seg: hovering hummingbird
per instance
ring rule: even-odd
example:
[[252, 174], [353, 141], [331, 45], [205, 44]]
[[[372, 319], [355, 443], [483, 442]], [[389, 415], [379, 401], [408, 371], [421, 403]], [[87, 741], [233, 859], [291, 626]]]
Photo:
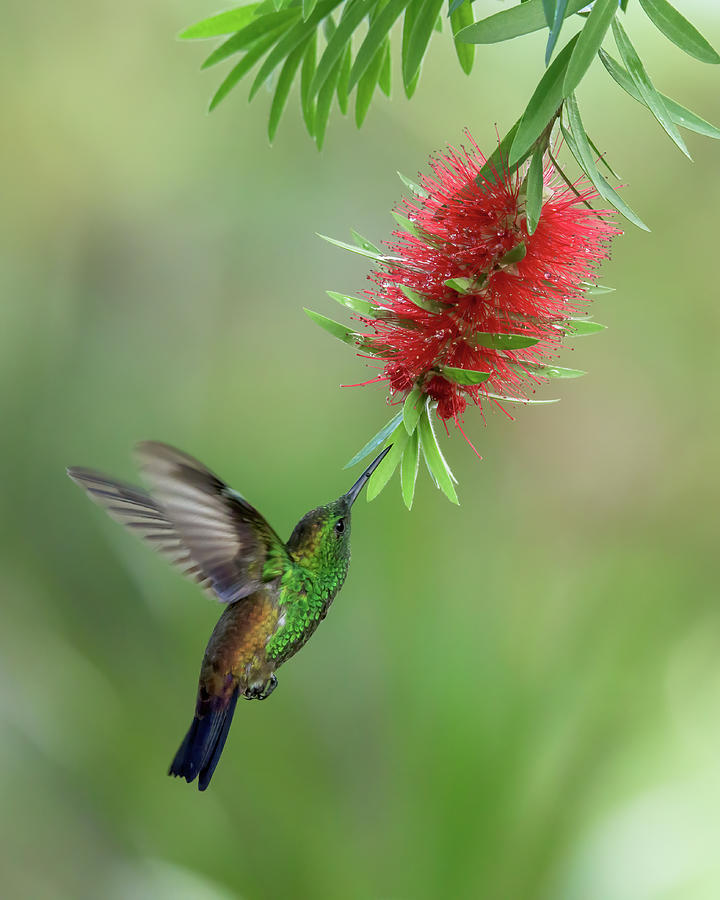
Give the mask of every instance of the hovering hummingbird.
[[200, 791], [207, 789], [223, 750], [238, 697], [263, 700], [277, 687], [276, 670], [305, 644], [324, 617], [346, 578], [350, 556], [351, 506], [390, 447], [383, 450], [348, 491], [333, 502], [309, 511], [298, 523], [285, 544], [259, 512], [196, 459], [160, 442], [143, 442], [136, 446], [140, 467], [150, 486], [151, 494], [89, 469], [70, 467], [67, 474], [116, 520], [145, 540], [226, 607], [212, 633], [203, 658], [194, 718], [167, 774], [184, 777], [189, 784], [197, 777]]

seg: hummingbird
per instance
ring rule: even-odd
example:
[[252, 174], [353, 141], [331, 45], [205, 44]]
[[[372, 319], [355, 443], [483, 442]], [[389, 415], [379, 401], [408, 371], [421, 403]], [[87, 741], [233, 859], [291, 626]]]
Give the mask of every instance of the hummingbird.
[[264, 700], [277, 688], [276, 670], [302, 648], [315, 631], [344, 583], [350, 561], [351, 507], [390, 447], [384, 448], [347, 492], [328, 504], [313, 509], [301, 518], [285, 544], [255, 507], [196, 459], [166, 444], [151, 441], [138, 443], [136, 450], [140, 468], [150, 488], [148, 492], [87, 468], [69, 467], [66, 473], [117, 521], [142, 538], [225, 607], [209, 639], [201, 666], [194, 719], [170, 766], [168, 774], [197, 782], [200, 792], [208, 787], [225, 745], [238, 698]]

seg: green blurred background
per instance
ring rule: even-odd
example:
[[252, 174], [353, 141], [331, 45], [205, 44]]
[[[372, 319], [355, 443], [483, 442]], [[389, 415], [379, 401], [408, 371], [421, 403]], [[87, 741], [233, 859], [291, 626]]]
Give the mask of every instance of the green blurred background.
[[[133, 480], [130, 447], [143, 437], [169, 441], [198, 456], [245, 493], [285, 536], [303, 511], [346, 490], [354, 476], [339, 467], [389, 416], [381, 387], [338, 388], [369, 377], [362, 363], [303, 316], [303, 304], [335, 316], [324, 290], [363, 290], [364, 262], [321, 242], [315, 231], [345, 238], [351, 226], [379, 241], [392, 231], [389, 210], [402, 192], [396, 169], [414, 176], [434, 149], [461, 141], [465, 125], [487, 149], [520, 112], [542, 68], [541, 36], [483, 49], [471, 79], [461, 74], [446, 36], [436, 36], [415, 98], [376, 99], [362, 132], [335, 113], [322, 155], [304, 134], [294, 97], [272, 148], [266, 143], [267, 92], [247, 107], [244, 84], [209, 118], [203, 112], [220, 74], [196, 70], [208, 48], [174, 40], [181, 27], [217, 10], [214, 0], [4, 5], [0, 70], [3, 96], [0, 381], [2, 537], [0, 545], [0, 868], [4, 898], [192, 898], [414, 900], [445, 898], [600, 900], [709, 900], [720, 896], [720, 612], [718, 608], [719, 313], [717, 275], [720, 147], [690, 134], [691, 165], [597, 66], [580, 91], [587, 125], [627, 181], [627, 199], [654, 228], [651, 236], [629, 227], [601, 276], [618, 290], [596, 301], [595, 314], [610, 330], [567, 351], [561, 363], [590, 370], [586, 378], [545, 388], [558, 405], [465, 420], [483, 463], [453, 433], [446, 450], [460, 480], [461, 508], [452, 507], [423, 475], [412, 514], [401, 507], [398, 482], [354, 515], [354, 560], [345, 590], [309, 647], [283, 671], [271, 703], [240, 705], [222, 763], [206, 795], [164, 775], [191, 718], [200, 659], [219, 609], [92, 506], [63, 473], [67, 464], [91, 465]], [[720, 122], [720, 73], [684, 57], [631, 9], [628, 28], [662, 89], [715, 122]], [[720, 17], [713, 1], [680, 4], [717, 47]], [[476, 15], [497, 8], [479, 0]]]

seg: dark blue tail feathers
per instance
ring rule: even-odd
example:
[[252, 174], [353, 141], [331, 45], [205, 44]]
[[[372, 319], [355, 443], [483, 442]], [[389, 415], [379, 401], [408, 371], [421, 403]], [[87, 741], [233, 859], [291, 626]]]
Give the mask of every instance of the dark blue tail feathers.
[[194, 719], [170, 766], [168, 774], [185, 778], [189, 784], [197, 777], [199, 790], [204, 791], [208, 786], [219, 760], [228, 735], [240, 689], [236, 686], [230, 697], [208, 697], [202, 689], [199, 696]]

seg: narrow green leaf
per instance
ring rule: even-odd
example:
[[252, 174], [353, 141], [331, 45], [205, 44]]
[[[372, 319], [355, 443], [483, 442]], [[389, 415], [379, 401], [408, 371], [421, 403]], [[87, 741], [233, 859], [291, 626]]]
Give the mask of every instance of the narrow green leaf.
[[402, 422], [402, 411], [400, 411], [374, 436], [360, 450], [343, 468], [347, 469], [352, 467], [364, 459], [368, 456], [389, 438]]
[[302, 15], [305, 22], [311, 16], [314, 10], [318, 0], [302, 0]]
[[393, 218], [400, 227], [402, 229], [408, 233], [416, 237], [423, 237], [423, 234], [420, 228], [413, 223], [410, 219], [395, 211], [394, 210], [391, 214]]
[[589, 296], [595, 296], [602, 295], [614, 292], [616, 289], [613, 287], [606, 286], [599, 284], [595, 284], [592, 282], [581, 282], [581, 285], [584, 286], [584, 293]]
[[357, 345], [360, 337], [356, 332], [338, 322], [307, 308], [303, 308], [308, 317], [318, 325], [332, 335], [345, 343], [352, 345]]
[[544, 155], [541, 149], [537, 149], [533, 154], [527, 177], [526, 198], [526, 221], [528, 233], [532, 235], [536, 229], [541, 215], [544, 183], [543, 178], [543, 159]]
[[418, 421], [425, 404], [425, 396], [420, 388], [417, 384], [409, 393], [406, 398], [403, 405], [403, 420], [406, 431], [411, 434], [415, 431]]
[[399, 285], [400, 289], [407, 299], [420, 308], [428, 312], [436, 314], [444, 312], [447, 308], [445, 305], [410, 288], [406, 285]]
[[212, 112], [237, 84], [243, 78], [271, 47], [276, 39], [276, 33], [272, 33], [255, 42], [247, 51], [240, 61], [233, 67], [220, 85], [211, 99], [207, 112]]
[[427, 402], [418, 423], [419, 438], [423, 454], [429, 473], [438, 486], [452, 502], [459, 505], [459, 501], [453, 483], [454, 477], [439, 447], [433, 426], [431, 416], [430, 397]]
[[552, 119], [556, 114], [564, 99], [563, 87], [566, 70], [578, 38], [576, 34], [558, 55], [545, 72], [527, 106], [512, 144], [509, 156], [509, 164], [511, 168], [519, 164], [532, 150], [534, 144], [545, 130]]
[[[471, 4], [471, 0], [463, 0], [463, 2], [450, 13], [450, 21], [452, 30], [454, 37], [462, 29], [468, 27], [474, 23], [474, 17]], [[456, 53], [462, 69], [468, 75], [472, 72], [475, 50], [474, 45], [455, 39], [454, 42]]]
[[287, 58], [279, 77], [271, 106], [268, 127], [268, 136], [271, 143], [274, 139], [280, 120], [288, 98], [291, 87], [304, 56], [308, 38], [305, 43], [301, 43]]
[[566, 14], [568, 0], [557, 0], [554, 10], [553, 20], [550, 26], [550, 32], [546, 46], [545, 59], [546, 68], [549, 64], [554, 50], [557, 43]]
[[317, 32], [313, 32], [310, 40], [306, 48], [301, 71], [301, 105], [303, 117], [308, 132], [314, 139], [314, 128], [315, 106], [314, 98], [310, 92], [310, 88], [316, 65], [316, 56]]
[[410, 437], [404, 429], [399, 426], [392, 436], [392, 446], [390, 450], [378, 466], [368, 484], [366, 491], [367, 502], [375, 499], [387, 484], [400, 463], [406, 446]]
[[562, 133], [571, 152], [580, 166], [603, 198], [611, 204], [629, 220], [644, 230], [651, 231], [646, 224], [641, 220], [602, 176], [595, 165], [590, 145], [582, 123], [578, 106], [574, 95], [570, 95], [565, 102], [572, 134], [562, 126]]
[[340, 59], [354, 32], [364, 17], [371, 11], [377, 0], [348, 0], [336, 30], [330, 39], [319, 62], [312, 87], [313, 94], [318, 92], [336, 63]]
[[[529, 1], [494, 14], [464, 29], [456, 35], [457, 39], [468, 43], [483, 44], [500, 42], [545, 28], [546, 24], [542, 0], [527, 0]], [[586, 0], [569, 0], [564, 16], [566, 18], [588, 5]]]
[[375, 307], [369, 301], [359, 298], [330, 291], [325, 292], [334, 300], [345, 307], [361, 315], [369, 317], [373, 315]]
[[475, 332], [469, 340], [473, 345], [504, 350], [515, 350], [527, 348], [538, 343], [540, 339], [520, 334], [496, 333]]
[[666, 0], [640, 0], [640, 4], [647, 15], [659, 30], [671, 41], [688, 54], [705, 63], [720, 64], [720, 56], [698, 30], [677, 10]]
[[626, 68], [646, 104], [664, 130], [677, 146], [687, 157], [691, 158], [686, 146], [669, 113], [662, 97], [655, 88], [625, 31], [620, 23], [616, 18], [613, 22], [613, 32], [616, 44]]
[[620, 181], [620, 177], [610, 165], [606, 158], [606, 155], [601, 152], [588, 134], [588, 141], [595, 155], [596, 160], [599, 160], [611, 176]]
[[490, 399], [507, 402], [519, 403], [523, 405], [545, 405], [559, 402], [559, 398], [538, 400], [521, 397], [515, 397], [500, 395], [493, 393], [487, 393], [483, 395]]
[[606, 330], [607, 326], [601, 324], [590, 320], [573, 318], [571, 319], [567, 329], [572, 336], [584, 336], [594, 334]]
[[237, 53], [250, 48], [257, 42], [271, 35], [277, 37], [291, 27], [298, 18], [296, 10], [273, 13], [256, 18], [250, 24], [233, 35], [225, 41], [206, 58], [201, 67], [204, 70], [209, 68]]
[[479, 384], [485, 382], [491, 377], [491, 373], [475, 370], [471, 370], [448, 366], [439, 366], [438, 369], [442, 376], [459, 384], [465, 386], [469, 386]]
[[356, 246], [382, 257], [382, 251], [374, 244], [354, 229], [351, 229], [351, 236]]
[[328, 242], [343, 249], [348, 250], [352, 252], [380, 262], [384, 261], [384, 257], [378, 253], [364, 249], [366, 248], [354, 246], [338, 240], [334, 239], [322, 234], [318, 233], [319, 237]]
[[548, 28], [552, 28], [555, 15], [555, 0], [542, 0], [544, 17], [545, 17], [545, 22]]
[[348, 89], [348, 81], [352, 62], [351, 49], [351, 44], [348, 42], [341, 64], [337, 87], [338, 105], [343, 116], [347, 114], [349, 94]]
[[202, 20], [188, 27], [181, 32], [178, 37], [183, 40], [205, 39], [232, 33], [245, 27], [253, 18], [260, 4], [253, 3], [248, 5], [237, 7], [212, 16]]
[[574, 47], [565, 75], [563, 86], [563, 96], [567, 96], [573, 92], [579, 84], [593, 60], [614, 18], [618, 8], [618, 0], [596, 0]]
[[383, 43], [383, 58], [378, 80], [378, 85], [386, 97], [390, 98], [391, 94], [392, 78], [392, 63], [391, 54], [390, 39], [388, 36]]
[[462, 295], [479, 293], [485, 288], [487, 281], [487, 277], [483, 274], [477, 278], [459, 277], [445, 280], [444, 285]]
[[403, 80], [406, 87], [410, 86], [418, 74], [432, 35], [434, 26], [443, 5], [443, 0], [421, 0], [410, 34], [407, 45], [407, 52], [403, 46], [402, 62]]
[[416, 73], [415, 76], [410, 83], [404, 85], [406, 97], [411, 100], [416, 90], [419, 81], [421, 69], [419, 68]]
[[401, 478], [401, 485], [403, 500], [408, 509], [412, 508], [417, 475], [419, 466], [419, 435], [416, 429], [410, 436], [403, 453], [400, 472]]
[[[499, 142], [498, 146], [482, 167], [475, 179], [476, 183], [482, 187], [487, 183], [493, 184], [497, 183], [498, 174], [502, 179], [502, 174], [507, 168], [507, 162], [511, 148], [520, 126], [522, 120], [520, 118]], [[516, 163], [519, 167], [531, 154], [532, 150], [530, 148]]]
[[529, 370], [550, 379], [564, 379], [580, 377], [588, 373], [582, 370], [573, 369], [549, 365], [543, 365], [524, 361], [521, 363], [509, 362], [509, 365], [520, 370]]
[[356, 126], [360, 128], [366, 116], [370, 105], [378, 82], [384, 59], [384, 50], [382, 45], [377, 51], [375, 56], [371, 63], [365, 70], [359, 81], [357, 89], [356, 98], [355, 116]]
[[358, 51], [351, 70], [349, 85], [350, 91], [357, 84], [375, 58], [395, 22], [403, 12], [411, 0], [391, 0], [388, 3], [371, 23], [367, 34]]
[[[694, 132], [715, 139], [720, 139], [720, 129], [665, 95], [661, 95], [667, 109], [674, 123]], [[647, 107], [634, 82], [627, 71], [611, 56], [604, 51], [600, 50], [600, 58], [611, 77], [634, 99]]]
[[321, 87], [317, 95], [316, 102], [315, 120], [314, 122], [316, 143], [318, 150], [322, 149], [331, 106], [336, 89], [340, 74], [341, 64], [341, 59], [338, 59], [335, 63]]
[[408, 189], [414, 194], [419, 197], [425, 198], [429, 196], [427, 192], [416, 183], [399, 172], [397, 174]]
[[498, 260], [498, 264], [501, 268], [518, 263], [526, 256], [527, 250], [526, 246], [524, 242], [520, 242], [508, 251]]

